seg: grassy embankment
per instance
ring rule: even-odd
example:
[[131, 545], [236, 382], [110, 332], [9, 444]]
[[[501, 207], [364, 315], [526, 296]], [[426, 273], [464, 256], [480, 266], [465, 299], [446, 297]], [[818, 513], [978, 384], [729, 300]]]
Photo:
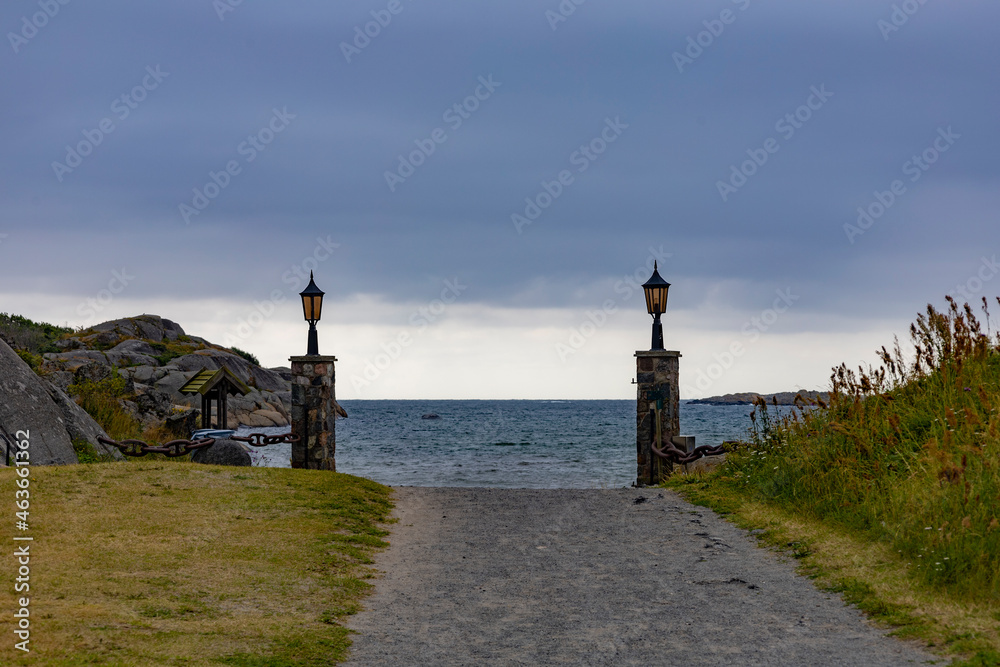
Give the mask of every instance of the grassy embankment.
[[910, 329], [916, 356], [907, 361], [897, 343], [891, 352], [882, 347], [880, 367], [852, 371], [842, 365], [833, 372], [830, 403], [780, 421], [773, 420], [761, 400], [747, 441], [728, 454], [724, 466], [705, 476], [680, 476], [667, 483], [691, 500], [716, 509], [744, 527], [760, 529], [763, 541], [790, 551], [800, 561], [804, 572], [880, 621], [895, 627], [895, 635], [923, 640], [942, 653], [964, 657], [969, 665], [1000, 665], [1000, 334], [985, 332], [969, 306], [960, 309], [949, 298], [950, 310], [942, 313], [929, 306]]
[[[176, 461], [144, 461], [35, 468], [31, 471], [30, 522], [31, 547], [30, 574], [31, 653], [14, 650], [14, 601], [23, 594], [13, 594], [16, 560], [7, 557], [0, 573], [7, 613], [0, 615], [0, 665], [227, 665], [252, 667], [331, 664], [345, 657], [350, 633], [339, 622], [359, 609], [359, 600], [370, 587], [372, 553], [384, 546], [382, 525], [390, 512], [389, 489], [369, 481], [341, 474], [301, 470], [204, 466]], [[14, 470], [0, 468], [0, 496], [14, 505]], [[7, 533], [14, 533], [13, 507]]]

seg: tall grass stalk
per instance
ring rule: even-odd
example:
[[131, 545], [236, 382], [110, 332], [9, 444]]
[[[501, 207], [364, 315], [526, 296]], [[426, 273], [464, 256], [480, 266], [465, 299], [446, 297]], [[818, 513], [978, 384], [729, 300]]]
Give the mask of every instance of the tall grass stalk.
[[[806, 513], [887, 543], [912, 564], [911, 570], [921, 582], [969, 601], [995, 602], [1000, 596], [1000, 334], [986, 333], [969, 304], [960, 307], [949, 297], [949, 308], [942, 313], [929, 305], [910, 328], [915, 353], [905, 358], [897, 339], [892, 350], [879, 350], [880, 366], [852, 370], [843, 365], [833, 370], [829, 404], [803, 405], [784, 419], [773, 420], [763, 399], [759, 400], [752, 415], [754, 425], [747, 440], [730, 453], [720, 473], [739, 492]], [[988, 302], [983, 298], [982, 308], [989, 323]]]

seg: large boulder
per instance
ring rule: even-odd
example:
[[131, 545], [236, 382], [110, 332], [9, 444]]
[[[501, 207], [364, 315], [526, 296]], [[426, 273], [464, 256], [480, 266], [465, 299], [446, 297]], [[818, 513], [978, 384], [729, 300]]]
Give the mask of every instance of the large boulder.
[[110, 333], [122, 338], [146, 339], [158, 342], [165, 340], [176, 340], [185, 333], [180, 326], [173, 322], [155, 315], [142, 315], [138, 317], [110, 321], [95, 325], [91, 330], [98, 333]]
[[26, 431], [28, 435], [30, 459], [31, 464], [37, 465], [78, 463], [72, 442], [73, 438], [83, 438], [92, 444], [97, 451], [121, 458], [119, 453], [110, 451], [96, 440], [97, 436], [106, 436], [102, 429], [84, 412], [58, 389], [37, 376], [27, 364], [4, 342], [0, 340], [0, 432], [12, 439], [18, 437], [19, 432]]
[[192, 462], [215, 465], [238, 466], [251, 466], [252, 462], [251, 456], [239, 441], [227, 439], [218, 439], [212, 446], [197, 450], [192, 455]]

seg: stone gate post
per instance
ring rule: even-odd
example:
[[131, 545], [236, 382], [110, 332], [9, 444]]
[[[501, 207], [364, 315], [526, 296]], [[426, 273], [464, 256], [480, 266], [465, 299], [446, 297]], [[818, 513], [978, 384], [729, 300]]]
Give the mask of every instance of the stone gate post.
[[307, 356], [295, 356], [290, 358], [292, 375], [292, 407], [291, 411], [292, 433], [299, 436], [300, 440], [292, 445], [291, 467], [335, 471], [335, 364], [336, 358], [332, 356], [311, 355]]
[[637, 388], [637, 428], [636, 432], [637, 454], [637, 471], [636, 486], [656, 485], [673, 472], [673, 464], [654, 455], [652, 445], [657, 442], [655, 411], [659, 402], [662, 407], [660, 413], [660, 444], [670, 443], [673, 436], [679, 435], [679, 359], [681, 355], [678, 351], [652, 350], [636, 352], [637, 368], [636, 380]]

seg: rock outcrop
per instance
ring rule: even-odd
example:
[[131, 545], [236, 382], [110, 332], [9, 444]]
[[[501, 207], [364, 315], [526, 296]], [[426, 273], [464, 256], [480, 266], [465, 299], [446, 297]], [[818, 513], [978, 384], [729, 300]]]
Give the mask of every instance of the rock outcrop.
[[252, 466], [252, 459], [248, 451], [238, 441], [227, 439], [219, 439], [211, 447], [197, 450], [192, 454], [192, 461], [196, 463], [215, 465], [238, 466]]
[[72, 440], [85, 440], [99, 454], [121, 460], [122, 456], [116, 449], [105, 446], [96, 439], [100, 436], [107, 437], [99, 425], [59, 388], [39, 377], [4, 341], [0, 340], [0, 432], [13, 442], [23, 430], [28, 433], [30, 464], [35, 465], [68, 464], [78, 462]]
[[826, 401], [829, 395], [825, 392], [811, 391], [802, 391], [794, 392], [781, 392], [774, 394], [761, 394], [749, 392], [729, 394], [687, 401], [691, 404], [726, 405], [750, 405], [758, 397], [763, 397], [770, 406], [776, 401], [778, 405], [790, 406], [795, 404], [795, 397], [801, 395], [805, 404], [816, 402], [819, 397]]
[[[61, 352], [45, 354], [41, 371], [64, 391], [72, 383], [88, 379], [98, 381], [116, 372], [126, 379], [128, 393], [136, 396], [125, 407], [144, 423], [162, 423], [184, 410], [201, 408], [200, 396], [183, 395], [178, 391], [194, 374], [203, 369], [227, 368], [253, 389], [248, 396], [229, 396], [227, 421], [230, 426], [241, 425], [260, 427], [289, 425], [290, 383], [281, 373], [262, 368], [229, 350], [198, 337], [187, 335], [179, 324], [155, 315], [143, 315], [138, 317], [109, 321], [57, 342]], [[175, 419], [170, 421], [170, 426], [179, 427]], [[190, 423], [190, 414], [183, 423]]]

